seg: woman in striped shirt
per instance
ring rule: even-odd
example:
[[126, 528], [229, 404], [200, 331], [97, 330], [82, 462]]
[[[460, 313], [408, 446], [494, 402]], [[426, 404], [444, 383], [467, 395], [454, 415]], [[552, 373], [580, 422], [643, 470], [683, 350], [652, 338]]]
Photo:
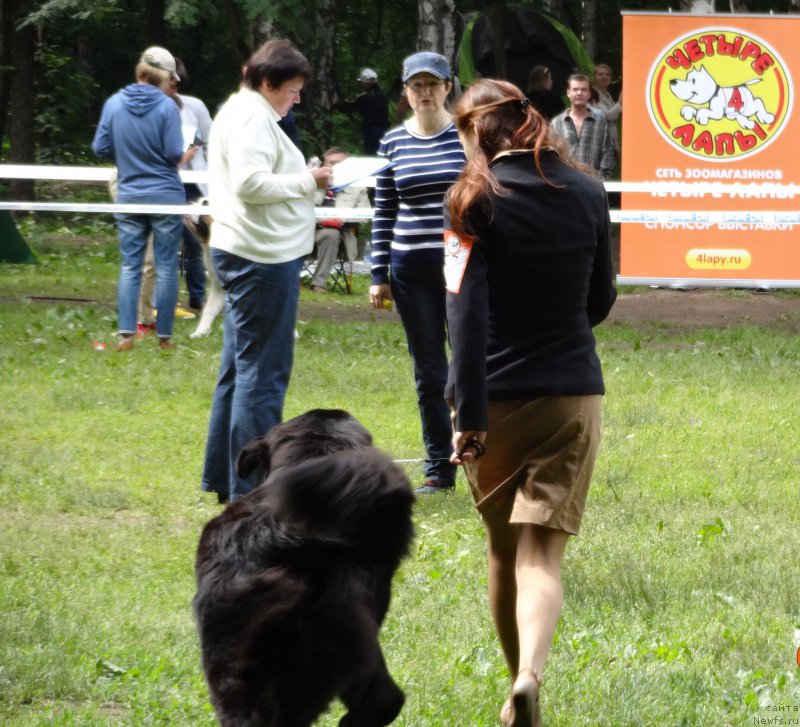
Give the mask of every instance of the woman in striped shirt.
[[448, 369], [446, 346], [445, 293], [443, 270], [443, 201], [445, 193], [457, 178], [466, 159], [445, 101], [452, 87], [450, 69], [446, 58], [436, 53], [420, 52], [405, 58], [402, 77], [413, 117], [384, 136], [378, 153], [393, 164], [378, 176], [372, 237], [373, 261], [370, 299], [374, 308], [381, 308], [385, 301], [395, 301], [404, 327], [413, 364], [426, 454], [425, 483], [417, 489], [418, 495], [449, 491], [455, 484], [455, 466], [450, 463], [452, 431], [449, 408], [443, 398]]

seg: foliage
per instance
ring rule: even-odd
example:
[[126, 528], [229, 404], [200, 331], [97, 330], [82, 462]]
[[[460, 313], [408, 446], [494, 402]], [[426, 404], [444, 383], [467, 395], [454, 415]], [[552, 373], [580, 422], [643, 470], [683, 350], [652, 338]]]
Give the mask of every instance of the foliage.
[[85, 21], [91, 18], [99, 19], [116, 10], [117, 6], [116, 0], [46, 0], [25, 17], [20, 19], [20, 26], [29, 24], [37, 26], [52, 25], [70, 19], [80, 21]]
[[[193, 80], [187, 92], [202, 98], [213, 112], [239, 84], [240, 66], [266, 32], [279, 33], [293, 39], [318, 67], [318, 77], [309, 84], [298, 112], [307, 157], [331, 140], [353, 150], [359, 149], [359, 120], [333, 112], [333, 97], [352, 98], [360, 91], [355, 80], [361, 67], [368, 66], [377, 70], [383, 88], [396, 100], [400, 93], [399, 70], [402, 58], [415, 49], [418, 0], [279, 0], [267, 3], [262, 0], [231, 0], [223, 4], [205, 0], [168, 0], [144, 3], [127, 0], [48, 0], [19, 5], [23, 10], [11, 27], [35, 26], [37, 33], [37, 69], [31, 81], [36, 91], [35, 134], [39, 162], [72, 163], [89, 155], [90, 140], [104, 99], [129, 82], [140, 51], [151, 44], [162, 44], [185, 61]], [[621, 11], [666, 11], [668, 4], [658, 0], [613, 0], [597, 5], [595, 28], [583, 28], [585, 4], [576, 0], [552, 1], [524, 0], [521, 4], [548, 9], [577, 34], [596, 34], [596, 62], [608, 62], [619, 73], [621, 66]], [[750, 12], [798, 12], [790, 0], [747, 0]], [[455, 30], [462, 29], [464, 17], [488, 5], [478, 0], [456, 0]], [[5, 95], [14, 66], [0, 67], [0, 114], [7, 118], [12, 112]], [[728, 11], [727, 0], [716, 0], [717, 12]], [[0, 148], [6, 158], [6, 139], [0, 139]], [[331, 65], [327, 60], [330, 50], [334, 58]], [[163, 17], [153, 18], [161, 7]], [[0, 51], [5, 36], [0, 36]]]
[[86, 123], [87, 113], [97, 88], [96, 84], [78, 59], [71, 55], [59, 55], [55, 45], [43, 41], [36, 56], [41, 70], [41, 79], [38, 86], [37, 101], [38, 113], [36, 117], [39, 153], [38, 160], [43, 163], [65, 163], [87, 153], [82, 140], [75, 144], [76, 138], [70, 132]]

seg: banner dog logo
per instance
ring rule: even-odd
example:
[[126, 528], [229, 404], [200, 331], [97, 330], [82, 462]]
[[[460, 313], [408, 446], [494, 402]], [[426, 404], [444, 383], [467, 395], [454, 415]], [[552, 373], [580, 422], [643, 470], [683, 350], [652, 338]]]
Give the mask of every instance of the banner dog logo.
[[723, 162], [736, 161], [757, 153], [777, 137], [784, 127], [792, 105], [792, 87], [787, 67], [777, 52], [764, 41], [738, 29], [724, 28], [704, 28], [671, 42], [658, 57], [648, 76], [648, 109], [653, 122], [667, 141], [685, 154], [708, 161]]
[[703, 66], [689, 72], [685, 80], [675, 79], [670, 80], [670, 89], [679, 99], [701, 105], [699, 109], [688, 104], [681, 109], [681, 114], [685, 120], [696, 119], [698, 124], [705, 125], [711, 120], [719, 120], [725, 117], [736, 120], [743, 129], [754, 129], [755, 124], [750, 117], [755, 116], [760, 123], [768, 124], [774, 121], [775, 116], [767, 111], [762, 100], [754, 96], [747, 86], [761, 82], [760, 78], [749, 80], [743, 86], [729, 87], [721, 87], [707, 70]]

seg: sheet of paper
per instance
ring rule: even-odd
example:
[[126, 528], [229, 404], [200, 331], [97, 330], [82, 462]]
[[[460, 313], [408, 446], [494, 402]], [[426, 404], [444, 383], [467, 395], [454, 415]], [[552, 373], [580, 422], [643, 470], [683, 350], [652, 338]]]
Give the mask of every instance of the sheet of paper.
[[184, 142], [184, 148], [187, 149], [194, 143], [197, 137], [198, 133], [198, 128], [194, 126], [186, 125], [182, 125], [182, 131]]
[[333, 191], [338, 191], [353, 184], [364, 187], [375, 186], [374, 176], [380, 172], [390, 167], [393, 163], [382, 157], [359, 157], [351, 156], [336, 164], [333, 168], [333, 182], [332, 187]]

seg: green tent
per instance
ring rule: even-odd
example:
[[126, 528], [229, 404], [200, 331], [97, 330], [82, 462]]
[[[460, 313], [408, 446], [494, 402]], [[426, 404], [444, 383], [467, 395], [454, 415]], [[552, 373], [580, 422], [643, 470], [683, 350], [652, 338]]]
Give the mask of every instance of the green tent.
[[[573, 32], [559, 21], [547, 13], [536, 11], [528, 7], [511, 5], [506, 8], [505, 24], [506, 40], [506, 78], [526, 92], [530, 70], [537, 65], [544, 65], [550, 68], [556, 92], [566, 88], [567, 77], [575, 71], [592, 76], [594, 69], [594, 64]], [[494, 45], [490, 9], [471, 16], [467, 24], [459, 47], [458, 60], [458, 78], [465, 87], [479, 77], [495, 77]]]
[[13, 219], [8, 211], [0, 211], [0, 262], [21, 263], [31, 264], [36, 262], [36, 257], [27, 244], [19, 232]]

